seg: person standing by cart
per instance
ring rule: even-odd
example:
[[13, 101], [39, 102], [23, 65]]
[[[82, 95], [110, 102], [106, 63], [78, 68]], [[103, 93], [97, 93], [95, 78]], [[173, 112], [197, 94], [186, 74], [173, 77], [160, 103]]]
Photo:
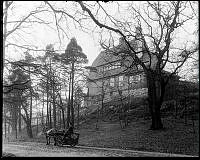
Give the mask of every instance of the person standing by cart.
[[73, 135], [74, 130], [73, 126], [71, 124], [70, 122], [68, 130], [64, 133], [63, 141], [66, 137], [71, 138], [72, 133]]

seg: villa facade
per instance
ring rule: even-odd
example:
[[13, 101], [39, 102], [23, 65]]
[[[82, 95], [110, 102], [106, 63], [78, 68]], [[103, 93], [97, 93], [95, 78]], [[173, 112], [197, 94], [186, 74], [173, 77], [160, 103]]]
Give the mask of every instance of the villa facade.
[[[140, 99], [140, 102], [146, 102], [148, 96], [147, 79], [142, 67], [133, 63], [133, 58], [128, 54], [131, 54], [131, 50], [127, 55], [127, 47], [125, 43], [121, 37], [119, 43], [116, 47], [111, 49], [102, 51], [96, 58], [90, 67], [90, 69], [87, 86], [88, 90], [85, 99], [85, 106], [94, 110], [98, 107], [107, 106], [117, 106], [122, 104], [135, 105], [134, 103]], [[154, 68], [157, 60], [155, 55], [151, 55], [151, 61], [147, 53], [141, 52], [144, 48], [143, 44], [139, 42], [135, 39], [130, 42], [130, 43], [138, 53], [138, 56], [142, 62], [144, 62], [146, 66], [151, 65], [150, 67]], [[178, 86], [181, 88], [182, 81], [179, 81], [179, 76], [174, 75], [166, 87], [166, 94], [164, 98], [167, 101], [175, 98], [176, 91]], [[136, 28], [136, 37], [139, 36]], [[163, 71], [167, 74], [170, 72]]]
[[[124, 103], [131, 103], [136, 98], [143, 98], [147, 97], [148, 90], [147, 88], [146, 77], [144, 72], [142, 68], [138, 65], [132, 66], [133, 59], [129, 56], [124, 57], [117, 53], [117, 56], [109, 51], [104, 50], [98, 55], [90, 67], [90, 71], [87, 86], [88, 89], [87, 96], [85, 99], [85, 105], [90, 106], [94, 109], [103, 105], [114, 106], [118, 105], [120, 100]], [[148, 58], [149, 56], [143, 53], [139, 53], [141, 54], [137, 56], [144, 62], [148, 63]], [[114, 53], [116, 48], [122, 48], [126, 45], [121, 37], [118, 46], [112, 50]], [[132, 44], [136, 47], [137, 51], [143, 47], [142, 44], [132, 41]], [[152, 68], [156, 59], [152, 58], [151, 64]], [[122, 51], [123, 53], [123, 48]]]

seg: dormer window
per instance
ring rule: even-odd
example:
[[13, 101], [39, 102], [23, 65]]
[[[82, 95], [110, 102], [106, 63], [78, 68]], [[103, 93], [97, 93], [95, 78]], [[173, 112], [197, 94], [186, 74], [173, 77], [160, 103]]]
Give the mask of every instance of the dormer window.
[[99, 73], [100, 72], [102, 72], [105, 71], [103, 72], [107, 71], [119, 68], [121, 67], [121, 62], [119, 61], [115, 62], [110, 63], [112, 64], [107, 64], [98, 68]]

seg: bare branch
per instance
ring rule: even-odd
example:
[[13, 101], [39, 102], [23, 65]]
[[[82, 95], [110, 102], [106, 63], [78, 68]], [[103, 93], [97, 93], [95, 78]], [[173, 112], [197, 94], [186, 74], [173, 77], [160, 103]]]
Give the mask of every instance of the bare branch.
[[98, 21], [91, 12], [83, 3], [82, 1], [78, 1], [77, 3], [79, 3], [82, 9], [87, 12], [95, 23], [101, 28], [105, 28], [109, 30], [113, 31], [117, 33], [123, 37], [126, 43], [131, 50], [134, 54], [130, 56], [132, 56], [134, 58], [135, 62], [136, 62], [141, 65], [145, 70], [146, 68], [146, 67], [144, 63], [138, 58], [135, 51], [128, 41], [127, 40], [125, 35], [118, 29], [113, 28], [109, 26], [103, 24]]
[[16, 25], [12, 30], [8, 31], [7, 32], [5, 36], [7, 37], [11, 34], [18, 29], [19, 29], [19, 28], [24, 22], [25, 21], [31, 16], [38, 13], [43, 12], [48, 10], [36, 10], [29, 13], [29, 14], [20, 21], [19, 21], [18, 25], [17, 23]]

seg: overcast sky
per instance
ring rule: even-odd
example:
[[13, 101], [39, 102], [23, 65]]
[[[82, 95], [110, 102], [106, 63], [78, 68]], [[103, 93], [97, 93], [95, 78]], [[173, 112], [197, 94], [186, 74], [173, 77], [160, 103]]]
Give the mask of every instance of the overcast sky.
[[[65, 31], [68, 32], [69, 37], [64, 37], [62, 40], [61, 48], [59, 48], [60, 44], [59, 43], [58, 35], [57, 31], [52, 29], [46, 25], [35, 24], [25, 29], [24, 30], [29, 33], [22, 32], [14, 34], [8, 38], [8, 42], [13, 42], [17, 44], [28, 44], [33, 45], [38, 47], [38, 49], [45, 49], [46, 45], [49, 44], [54, 44], [55, 51], [60, 49], [62, 50], [66, 49], [67, 45], [72, 37], [76, 37], [78, 44], [82, 47], [83, 51], [87, 56], [89, 60], [88, 66], [89, 65], [90, 65], [100, 52], [100, 48], [98, 44], [98, 39], [95, 39], [94, 36], [90, 35], [87, 33], [83, 32], [78, 29], [75, 29], [73, 24], [70, 25], [70, 32], [69, 30]], [[40, 2], [28, 1], [15, 1], [15, 7], [11, 13], [10, 11], [9, 19], [10, 21], [19, 19], [19, 17], [26, 15], [28, 11], [29, 11], [34, 7], [34, 3], [37, 7]], [[11, 49], [7, 51], [6, 57], [8, 57], [13, 60], [15, 59], [19, 59], [23, 58], [23, 55], [22, 50], [16, 47], [8, 47]], [[45, 13], [45, 14], [39, 16], [43, 19], [52, 21], [53, 20], [53, 16], [49, 13]], [[34, 55], [37, 55], [42, 54], [41, 52], [30, 52]], [[55, 23], [53, 22], [51, 26], [55, 27]], [[11, 30], [12, 26], [10, 26]]]
[[[54, 15], [48, 12], [44, 12], [36, 16], [47, 21], [52, 22], [51, 26], [55, 29], [52, 29], [46, 25], [35, 24], [23, 30], [29, 33], [21, 32], [17, 33], [9, 37], [7, 41], [12, 42], [19, 44], [25, 44], [34, 45], [38, 47], [38, 49], [45, 49], [47, 44], [54, 44], [55, 50], [62, 50], [61, 52], [65, 50], [67, 45], [72, 37], [76, 38], [79, 45], [82, 47], [83, 51], [87, 56], [89, 60], [88, 65], [91, 65], [94, 60], [100, 52], [101, 49], [98, 42], [99, 39], [98, 34], [93, 34], [95, 35], [85, 33], [80, 30], [75, 28], [73, 24], [69, 23], [68, 26], [70, 28], [66, 28], [64, 24], [63, 27], [67, 33], [69, 37], [62, 37], [62, 42], [60, 47], [60, 45], [57, 32], [55, 26]], [[14, 7], [9, 14], [9, 20], [16, 20], [25, 15], [30, 11], [36, 6], [38, 6], [42, 3], [45, 4], [41, 1], [14, 1]], [[195, 23], [189, 23], [183, 28], [179, 30], [177, 35], [175, 41], [177, 41], [177, 45], [181, 44], [186, 38], [194, 39], [195, 36], [192, 35], [195, 29]], [[109, 14], [115, 15], [119, 18], [124, 18], [128, 15], [126, 10], [121, 10], [121, 15], [117, 15], [118, 11], [117, 5], [114, 5], [114, 3], [108, 3], [104, 5], [105, 9], [109, 10]], [[9, 47], [11, 49], [7, 52], [6, 56], [12, 59], [18, 59], [23, 58], [23, 54], [21, 49]], [[57, 7], [63, 7], [63, 5], [67, 5], [65, 6], [72, 10], [74, 8], [70, 6], [72, 2], [64, 2], [50, 1], [51, 4], [56, 4]], [[34, 55], [39, 55], [45, 52], [30, 52]], [[126, 6], [126, 4], [131, 2], [120, 2], [121, 5]], [[141, 2], [137, 2], [139, 6]], [[12, 26], [9, 27], [12, 28]], [[92, 25], [94, 24], [89, 24]]]

